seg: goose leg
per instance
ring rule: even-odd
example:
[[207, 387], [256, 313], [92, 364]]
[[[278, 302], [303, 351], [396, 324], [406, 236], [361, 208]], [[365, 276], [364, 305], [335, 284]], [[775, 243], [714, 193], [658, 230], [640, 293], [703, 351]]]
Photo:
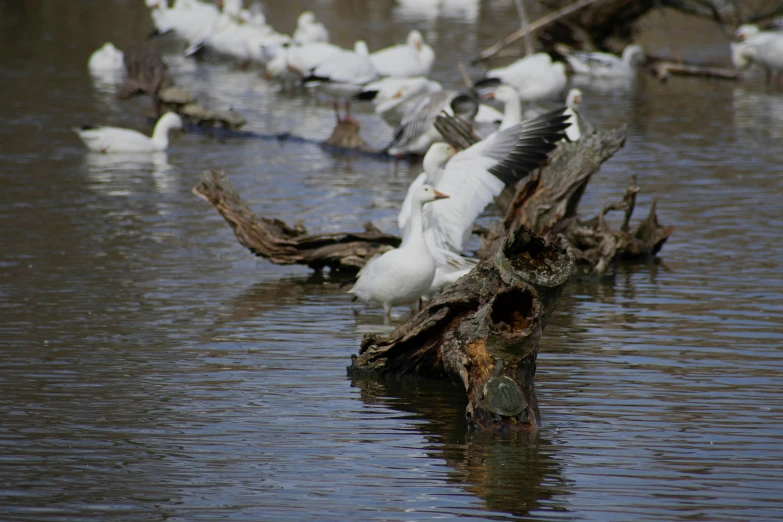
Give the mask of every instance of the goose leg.
[[353, 119], [350, 114], [350, 110], [351, 104], [350, 99], [347, 99], [345, 103], [345, 108], [346, 112], [345, 121], [351, 122], [352, 123], [356, 123], [356, 120]]
[[339, 110], [338, 101], [335, 99], [333, 102], [333, 107], [335, 114], [337, 123], [341, 123], [341, 119], [339, 114]]
[[384, 309], [385, 315], [384, 324], [391, 324], [391, 305], [387, 304], [384, 304]]

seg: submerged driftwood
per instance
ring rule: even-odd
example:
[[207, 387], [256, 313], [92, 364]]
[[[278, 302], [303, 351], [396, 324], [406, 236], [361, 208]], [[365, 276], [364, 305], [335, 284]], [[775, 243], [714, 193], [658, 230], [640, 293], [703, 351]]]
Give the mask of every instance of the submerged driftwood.
[[348, 373], [413, 374], [449, 378], [464, 387], [468, 397], [466, 416], [469, 425], [481, 429], [534, 430], [541, 423], [534, 385], [534, 379], [539, 339], [562, 289], [574, 271], [574, 259], [567, 241], [561, 236], [548, 243], [521, 226], [512, 233], [495, 255], [483, 261], [467, 275], [448, 287], [408, 322], [400, 326], [385, 340], [374, 334], [367, 334], [362, 341], [360, 355], [354, 358]]

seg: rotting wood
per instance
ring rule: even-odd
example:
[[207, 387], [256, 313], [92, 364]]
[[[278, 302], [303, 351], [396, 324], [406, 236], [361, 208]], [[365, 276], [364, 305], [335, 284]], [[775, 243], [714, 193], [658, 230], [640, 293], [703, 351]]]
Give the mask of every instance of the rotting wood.
[[399, 326], [386, 340], [375, 334], [367, 334], [362, 341], [359, 355], [354, 357], [348, 372], [355, 376], [363, 373], [406, 374], [448, 378], [464, 388], [468, 397], [466, 419], [469, 425], [477, 429], [523, 431], [535, 430], [540, 424], [540, 415], [534, 387], [534, 379], [539, 340], [561, 291], [574, 271], [574, 258], [567, 240], [561, 236], [548, 242], [521, 226], [510, 235], [495, 255], [483, 261], [471, 272], [448, 287], [408, 322]]
[[[577, 212], [578, 204], [591, 177], [599, 169], [601, 164], [617, 152], [625, 142], [625, 130], [619, 129], [611, 132], [602, 131], [587, 135], [575, 143], [562, 143], [550, 156], [550, 163], [535, 171], [515, 187], [508, 189], [496, 200], [505, 217], [493, 225], [483, 239], [479, 257], [491, 256], [510, 232], [520, 226], [529, 227], [532, 231], [545, 237], [564, 234], [573, 248], [576, 261], [582, 273], [601, 276], [616, 262], [626, 260], [648, 260], [654, 257], [673, 232], [673, 226], [665, 227], [660, 225], [655, 214], [657, 199], [652, 205], [648, 216], [631, 232], [629, 222], [635, 208], [635, 198], [639, 191], [634, 178], [632, 186], [626, 190], [621, 203], [606, 205], [598, 216], [588, 219], [581, 218]], [[605, 214], [612, 210], [624, 210], [626, 214], [621, 230], [613, 230], [606, 221]]]
[[202, 171], [200, 182], [192, 189], [194, 194], [211, 204], [231, 226], [239, 243], [249, 249], [253, 254], [263, 257], [276, 264], [302, 264], [317, 270], [327, 267], [337, 271], [346, 270], [355, 272], [374, 256], [399, 245], [400, 239], [395, 236], [383, 233], [370, 223], [366, 223], [364, 232], [309, 234], [300, 222], [291, 227], [278, 219], [258, 218], [242, 199], [224, 172], [220, 170]]

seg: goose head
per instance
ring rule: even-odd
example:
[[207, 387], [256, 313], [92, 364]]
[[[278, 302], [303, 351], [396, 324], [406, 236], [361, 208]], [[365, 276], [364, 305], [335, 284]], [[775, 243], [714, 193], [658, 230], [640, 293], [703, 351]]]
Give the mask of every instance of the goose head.
[[484, 98], [489, 99], [493, 99], [501, 102], [505, 104], [514, 100], [514, 99], [519, 100], [519, 95], [516, 90], [512, 87], [508, 85], [500, 85], [493, 91], [487, 93], [483, 95]]
[[427, 185], [421, 185], [413, 195], [413, 202], [422, 206], [427, 203], [441, 199], [449, 198], [449, 196], [436, 190], [432, 187]]
[[570, 108], [574, 108], [582, 103], [582, 91], [577, 88], [572, 88], [568, 93], [566, 101], [566, 105]]
[[181, 129], [183, 126], [183, 122], [181, 118], [178, 114], [171, 112], [166, 112], [158, 121], [156, 127], [160, 127], [164, 129], [169, 130]]
[[753, 24], [744, 24], [737, 28], [734, 34], [735, 38], [740, 41], [745, 41], [750, 38], [759, 34], [760, 30], [758, 26]]
[[423, 170], [430, 178], [437, 177], [436, 174], [440, 169], [443, 169], [448, 162], [457, 152], [455, 148], [446, 143], [440, 142], [432, 144], [423, 158]]
[[631, 44], [625, 48], [622, 54], [622, 61], [627, 65], [632, 67], [640, 64], [645, 61], [645, 56], [643, 48], [639, 45], [635, 44]]
[[362, 40], [357, 40], [355, 43], [354, 48], [354, 52], [360, 55], [367, 56], [369, 56], [369, 50], [366, 43]]
[[316, 19], [314, 13], [310, 11], [303, 11], [299, 16], [297, 20], [297, 27], [303, 27], [313, 25]]
[[409, 32], [407, 39], [407, 44], [412, 47], [414, 47], [417, 51], [421, 51], [424, 44], [422, 34], [417, 30], [413, 30]]
[[233, 19], [238, 20], [241, 18], [242, 6], [242, 0], [223, 0], [223, 4], [222, 11], [225, 15]]

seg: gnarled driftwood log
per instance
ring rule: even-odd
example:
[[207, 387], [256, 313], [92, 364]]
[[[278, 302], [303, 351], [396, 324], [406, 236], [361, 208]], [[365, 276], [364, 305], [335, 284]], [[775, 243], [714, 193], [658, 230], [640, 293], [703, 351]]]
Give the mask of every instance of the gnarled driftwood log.
[[467, 275], [448, 287], [408, 322], [400, 326], [386, 339], [368, 333], [362, 341], [360, 355], [354, 358], [348, 372], [355, 375], [362, 372], [447, 376], [464, 387], [468, 397], [466, 417], [471, 426], [481, 429], [533, 430], [541, 423], [533, 381], [539, 340], [560, 293], [574, 270], [573, 255], [566, 239], [560, 236], [549, 243], [521, 226], [512, 233], [494, 256], [483, 261]]
[[[573, 247], [576, 260], [583, 272], [598, 275], [604, 274], [613, 262], [621, 260], [644, 260], [654, 257], [673, 231], [673, 227], [661, 227], [654, 212], [657, 204], [653, 205], [647, 218], [631, 233], [629, 222], [635, 207], [635, 197], [639, 190], [635, 185], [626, 191], [622, 203], [605, 206], [600, 215], [589, 219], [581, 219], [577, 213], [578, 204], [590, 179], [603, 163], [623, 146], [626, 132], [620, 129], [612, 131], [600, 131], [583, 137], [575, 143], [562, 143], [550, 156], [550, 164], [538, 169], [512, 189], [508, 189], [498, 199], [498, 204], [505, 217], [494, 224], [483, 239], [480, 257], [491, 255], [505, 239], [509, 233], [521, 225], [530, 228], [534, 233], [549, 237], [562, 233]], [[621, 209], [626, 211], [624, 222], [619, 231], [612, 229], [603, 217], [608, 211]]]
[[318, 270], [328, 266], [333, 270], [344, 270], [357, 271], [370, 259], [376, 255], [399, 245], [400, 239], [395, 236], [383, 233], [370, 223], [366, 223], [364, 232], [309, 234], [299, 222], [291, 227], [280, 220], [269, 218], [257, 218], [240, 196], [222, 170], [202, 171], [200, 183], [193, 188], [193, 193], [211, 204], [224, 218], [232, 228], [238, 241], [255, 255], [264, 257], [277, 264], [302, 264]]

